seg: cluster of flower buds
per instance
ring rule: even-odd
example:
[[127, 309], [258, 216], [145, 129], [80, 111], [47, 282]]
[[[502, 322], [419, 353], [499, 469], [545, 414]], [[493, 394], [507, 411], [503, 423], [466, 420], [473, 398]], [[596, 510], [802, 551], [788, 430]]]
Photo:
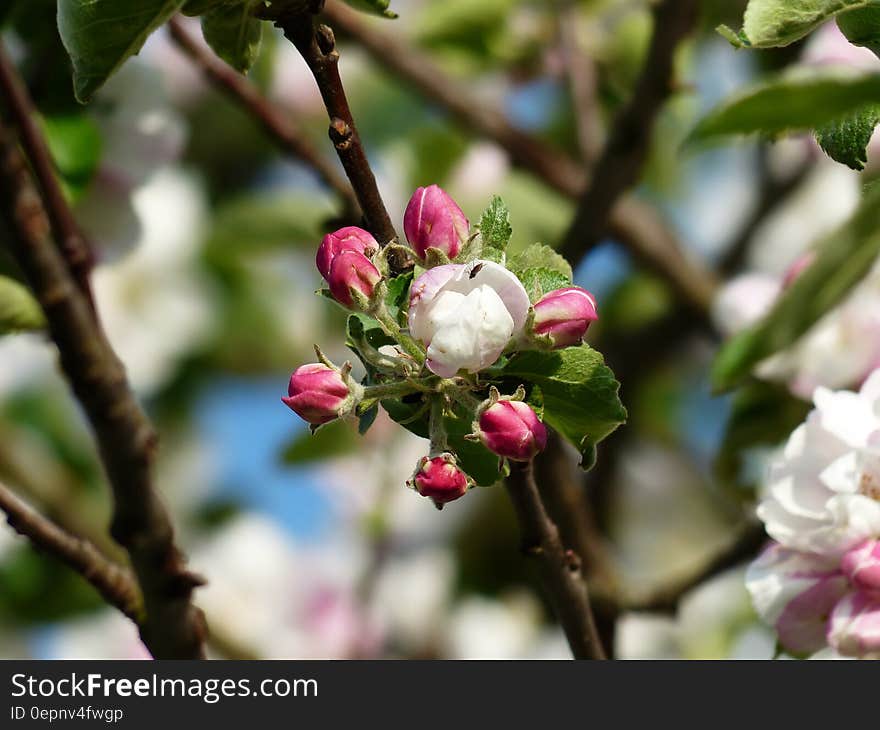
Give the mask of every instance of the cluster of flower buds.
[[[480, 402], [464, 391], [485, 392], [486, 383], [470, 376], [493, 366], [502, 355], [520, 349], [557, 349], [581, 344], [590, 324], [597, 319], [595, 299], [586, 290], [572, 286], [549, 292], [533, 304], [518, 276], [498, 261], [476, 259], [476, 233], [472, 236], [467, 218], [455, 201], [435, 184], [417, 189], [405, 210], [404, 229], [409, 246], [408, 254], [423, 270], [411, 284], [405, 324], [388, 310], [383, 273], [389, 271], [385, 253], [372, 235], [358, 227], [345, 227], [323, 237], [315, 263], [333, 298], [345, 308], [367, 312], [396, 344], [375, 347], [364, 337], [351, 343], [378, 376], [368, 386], [353, 382], [348, 362], [340, 369], [319, 354], [320, 362], [302, 366], [293, 373], [284, 403], [314, 427], [362, 411], [383, 399], [421, 392], [425, 408], [432, 407], [430, 454], [422, 458], [408, 484], [439, 507], [464, 495], [473, 482], [462, 469], [453, 450], [448, 448], [442, 412], [452, 402]], [[528, 462], [546, 447], [547, 431], [538, 414], [526, 402], [522, 385], [513, 396], [502, 396], [493, 385], [488, 398], [475, 408], [473, 430], [469, 437], [503, 460]], [[391, 242], [399, 253], [404, 247]], [[438, 403], [441, 416], [434, 415]]]

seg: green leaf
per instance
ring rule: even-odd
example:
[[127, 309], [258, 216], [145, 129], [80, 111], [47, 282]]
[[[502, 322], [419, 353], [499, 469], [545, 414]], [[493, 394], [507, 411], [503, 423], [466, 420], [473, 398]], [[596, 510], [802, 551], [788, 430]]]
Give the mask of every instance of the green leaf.
[[546, 293], [569, 286], [571, 282], [564, 274], [554, 270], [542, 267], [536, 267], [518, 273], [518, 277], [529, 295], [530, 300], [533, 304], [542, 298]]
[[392, 278], [386, 282], [388, 293], [386, 299], [386, 304], [393, 317], [397, 317], [399, 313], [408, 307], [409, 295], [410, 287], [413, 280], [413, 272], [411, 271], [405, 274]]
[[741, 34], [748, 45], [757, 48], [765, 48], [786, 46], [802, 38], [829, 19], [847, 11], [880, 6], [880, 0], [749, 0], [745, 13], [743, 27]]
[[801, 69], [755, 86], [725, 102], [702, 119], [688, 137], [687, 144], [726, 136], [759, 133], [774, 135], [789, 131], [818, 129], [880, 100], [880, 74], [854, 74], [838, 68], [827, 68], [820, 71]]
[[[463, 438], [472, 432], [473, 413], [465, 411], [461, 406], [456, 406], [454, 417], [443, 418], [447, 434], [449, 447], [458, 457], [461, 468], [480, 486], [491, 486], [501, 478], [498, 456], [490, 452], [480, 443]], [[424, 406], [421, 396], [412, 396], [401, 400], [384, 400], [382, 405], [392, 419], [414, 434], [423, 438], [429, 438], [427, 411], [416, 420], [410, 420]]]
[[338, 420], [327, 424], [316, 430], [313, 434], [306, 430], [296, 436], [284, 449], [282, 453], [282, 459], [285, 464], [300, 466], [324, 460], [343, 457], [355, 452], [361, 444], [359, 436], [349, 423]]
[[482, 215], [479, 226], [482, 248], [481, 257], [485, 259], [503, 263], [505, 259], [505, 253], [512, 234], [509, 211], [502, 198], [496, 195], [492, 199], [489, 206]]
[[540, 387], [543, 397], [545, 422], [578, 448], [582, 455], [582, 465], [586, 470], [595, 463], [596, 445], [627, 420], [627, 413], [618, 396], [619, 385], [610, 369], [606, 366], [602, 355], [586, 345], [551, 352], [537, 351], [522, 352], [513, 356], [503, 369], [504, 376]]
[[201, 26], [204, 39], [219, 57], [241, 73], [247, 73], [256, 61], [260, 51], [262, 36], [262, 21], [252, 16], [253, 4], [251, 0], [237, 4], [218, 7], [208, 11], [201, 17]]
[[17, 332], [41, 330], [45, 328], [46, 324], [41, 307], [26, 288], [18, 282], [7, 277], [0, 276], [0, 334], [4, 334]]
[[572, 281], [573, 274], [571, 266], [565, 258], [548, 246], [539, 243], [535, 243], [510, 260], [507, 267], [518, 275], [530, 269], [541, 268], [557, 272], [566, 278], [568, 283]]
[[227, 5], [237, 1], [244, 2], [244, 0], [186, 0], [181, 10], [182, 13], [188, 16], [200, 16], [213, 9], [223, 5]]
[[63, 181], [72, 197], [76, 198], [85, 190], [97, 169], [101, 157], [102, 143], [100, 131], [94, 120], [85, 113], [49, 116], [42, 119], [44, 134], [54, 162]]
[[185, 0], [58, 0], [58, 26], [62, 41], [72, 60], [74, 71], [74, 89], [78, 101], [86, 102], [129, 57], [138, 53], [149, 35], [181, 8]]
[[816, 139], [823, 151], [834, 160], [858, 171], [863, 170], [867, 162], [867, 147], [880, 120], [880, 105], [875, 104], [858, 111], [832, 123], [816, 131]]
[[874, 185], [868, 190], [856, 212], [844, 226], [824, 240], [817, 250], [817, 258], [789, 287], [777, 301], [768, 315], [755, 326], [739, 334], [726, 343], [717, 357], [713, 369], [713, 382], [717, 389], [729, 389], [744, 379], [759, 362], [794, 343], [809, 330], [811, 326], [840, 303], [869, 272], [880, 254], [880, 185]]
[[390, 0], [344, 0], [347, 4], [361, 11], [387, 18], [394, 19], [398, 17], [398, 14], [389, 9], [390, 4]]
[[870, 49], [876, 55], [880, 56], [880, 8], [872, 7], [841, 14], [837, 19], [837, 23], [841, 31], [852, 44]]

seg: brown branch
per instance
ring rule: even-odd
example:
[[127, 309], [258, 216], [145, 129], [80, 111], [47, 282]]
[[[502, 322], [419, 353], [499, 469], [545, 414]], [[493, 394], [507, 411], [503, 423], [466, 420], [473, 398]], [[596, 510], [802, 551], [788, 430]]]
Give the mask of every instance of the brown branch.
[[618, 199], [637, 182], [649, 153], [656, 119], [674, 88], [674, 63], [676, 52], [681, 42], [689, 36], [696, 26], [698, 0], [663, 0], [653, 8], [654, 32], [642, 73], [635, 87], [631, 100], [616, 117], [609, 140], [593, 173], [592, 182], [581, 197], [575, 216], [565, 236], [560, 250], [563, 255], [570, 256], [592, 250], [601, 240], [608, 230], [611, 213]]
[[548, 515], [535, 481], [533, 466], [531, 462], [525, 464], [515, 464], [505, 484], [520, 526], [525, 554], [535, 559], [544, 585], [575, 658], [580, 659], [605, 659], [605, 653], [599, 639], [590, 603], [586, 582], [582, 574], [578, 556], [563, 545], [558, 528]]
[[[493, 141], [506, 151], [514, 163], [531, 172], [551, 188], [572, 199], [579, 199], [587, 184], [587, 177], [583, 169], [573, 160], [513, 126], [502, 112], [480, 97], [476, 97], [466, 85], [451, 78], [437, 65], [395, 35], [378, 30], [365, 22], [359, 15], [336, 0], [329, 0], [323, 14], [334, 26], [364, 48], [376, 63], [408, 84], [419, 94], [446, 110], [463, 126]], [[711, 273], [685, 256], [675, 236], [653, 208], [629, 196], [623, 198], [611, 211], [608, 229], [610, 236], [617, 240], [641, 263], [664, 277], [679, 297], [696, 311], [706, 312], [714, 289], [714, 279]], [[580, 248], [568, 252], [573, 261], [579, 261], [585, 251]]]
[[114, 511], [111, 534], [128, 552], [144, 598], [145, 617], [141, 629], [141, 638], [156, 658], [201, 658], [204, 654], [203, 646], [206, 630], [202, 613], [190, 603], [193, 589], [203, 581], [186, 569], [184, 558], [176, 547], [170, 518], [151, 483], [157, 437], [131, 391], [123, 369], [53, 242], [50, 222], [24, 159], [9, 128], [0, 123], [0, 208], [8, 221], [11, 234], [8, 245], [25, 274], [46, 315], [51, 335], [59, 350], [62, 367], [93, 428], [101, 457], [113, 491]]
[[288, 118], [264, 96], [256, 86], [239, 73], [202, 47], [187, 31], [178, 18], [173, 18], [168, 24], [170, 35], [177, 46], [200, 70], [207, 80], [239, 106], [262, 127], [264, 131], [285, 154], [310, 166], [325, 185], [339, 196], [346, 208], [346, 216], [356, 219], [360, 217], [360, 208], [352, 187], [332, 163], [322, 156]]
[[[359, 202], [367, 229], [384, 245], [397, 239], [397, 234], [381, 196], [373, 173], [359, 136], [338, 69], [339, 54], [336, 48], [333, 31], [325, 25], [317, 24], [311, 12], [297, 12], [290, 14], [284, 13], [272, 19], [301, 54], [314, 77], [330, 118], [329, 134]], [[319, 11], [321, 3], [315, 4], [315, 12]]]
[[19, 133], [22, 145], [43, 195], [47, 212], [67, 263], [80, 289], [86, 297], [92, 310], [94, 306], [89, 277], [94, 261], [91, 247], [81, 231], [67, 202], [56, 175], [54, 163], [42, 132], [38, 124], [34, 105], [22, 80], [7, 53], [2, 41], [0, 41], [0, 90]]
[[113, 562], [103, 555], [91, 542], [72, 535], [34, 510], [2, 484], [0, 484], [0, 508], [6, 515], [7, 522], [17, 532], [30, 540], [33, 545], [51, 555], [78, 573], [96, 589], [105, 600], [137, 624], [141, 621], [143, 608], [140, 591], [134, 577], [129, 570]]

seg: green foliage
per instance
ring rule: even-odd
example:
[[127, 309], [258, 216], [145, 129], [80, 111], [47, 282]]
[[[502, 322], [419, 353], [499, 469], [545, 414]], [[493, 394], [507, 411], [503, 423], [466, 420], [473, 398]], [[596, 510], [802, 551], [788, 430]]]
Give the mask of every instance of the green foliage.
[[837, 23], [840, 29], [850, 42], [855, 45], [865, 47], [880, 57], [880, 7], [872, 7], [841, 14], [837, 19]]
[[513, 258], [508, 264], [509, 269], [514, 272], [523, 284], [530, 297], [532, 303], [537, 302], [545, 293], [570, 285], [573, 277], [571, 266], [563, 257], [548, 246], [541, 244], [534, 244]]
[[540, 300], [547, 293], [570, 285], [570, 280], [558, 271], [544, 267], [537, 267], [528, 269], [519, 273], [518, 277], [529, 295], [530, 302], [533, 304]]
[[17, 332], [39, 330], [44, 329], [46, 325], [42, 310], [37, 302], [26, 288], [15, 280], [0, 275], [0, 335]]
[[867, 147], [880, 120], [880, 105], [874, 104], [823, 127], [816, 131], [816, 138], [823, 151], [836, 161], [858, 171], [863, 170], [867, 162]]
[[479, 228], [482, 245], [481, 258], [503, 263], [505, 259], [505, 253], [512, 234], [509, 211], [502, 198], [496, 195], [492, 199], [490, 205], [483, 213], [480, 220]]
[[42, 120], [45, 137], [57, 169], [71, 197], [76, 198], [82, 193], [91, 181], [101, 159], [102, 143], [100, 132], [97, 125], [91, 117], [83, 113], [46, 116]]
[[389, 8], [390, 4], [390, 0], [344, 0], [347, 4], [361, 11], [391, 19], [395, 19], [399, 16]]
[[149, 35], [178, 11], [185, 0], [59, 0], [57, 18], [60, 35], [73, 63], [75, 95], [79, 101], [86, 102], [129, 57], [138, 53]]
[[817, 258], [787, 289], [764, 320], [733, 338], [723, 347], [714, 364], [713, 379], [716, 389], [726, 389], [734, 386], [747, 376], [756, 364], [797, 341], [816, 322], [844, 299], [869, 272], [880, 254], [880, 186], [876, 185], [869, 189], [855, 214], [844, 226], [826, 239], [817, 250]]
[[606, 366], [602, 355], [586, 345], [551, 352], [539, 351], [522, 352], [513, 356], [503, 369], [504, 376], [536, 385], [542, 390], [545, 421], [580, 450], [582, 457], [582, 466], [587, 469], [592, 467], [596, 459], [596, 445], [627, 420], [627, 413], [618, 396], [619, 386], [611, 370]]
[[184, 4], [181, 10], [182, 13], [189, 16], [200, 16], [211, 10], [223, 5], [228, 5], [239, 0], [187, 0]]
[[733, 135], [745, 135], [755, 133], [774, 135], [789, 131], [817, 129], [858, 111], [880, 98], [880, 75], [856, 75], [843, 73], [838, 69], [831, 68], [820, 71], [812, 69], [808, 72], [790, 73], [755, 86], [727, 101], [703, 118], [689, 136], [688, 141], [692, 143]]
[[201, 21], [202, 33], [207, 43], [218, 56], [241, 73], [247, 73], [258, 58], [262, 39], [262, 21], [253, 17], [252, 12], [254, 3], [250, 0], [230, 5], [224, 5], [211, 9], [202, 16]]
[[848, 11], [880, 7], [880, 0], [749, 0], [745, 13], [742, 31], [737, 34], [725, 27], [722, 34], [737, 45], [765, 48], [786, 46], [799, 40], [823, 23], [832, 18]]

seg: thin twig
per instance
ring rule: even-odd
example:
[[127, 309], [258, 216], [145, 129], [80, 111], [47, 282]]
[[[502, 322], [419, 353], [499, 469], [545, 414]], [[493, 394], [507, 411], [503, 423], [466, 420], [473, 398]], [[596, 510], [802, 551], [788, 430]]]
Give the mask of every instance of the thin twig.
[[145, 614], [140, 636], [156, 658], [203, 658], [206, 626], [203, 615], [191, 602], [193, 589], [203, 581], [186, 569], [185, 559], [176, 546], [171, 521], [153, 485], [153, 463], [158, 439], [131, 391], [124, 370], [54, 244], [50, 222], [23, 157], [9, 128], [0, 124], [0, 208], [7, 220], [11, 234], [7, 244], [19, 263], [45, 313], [52, 337], [58, 348], [63, 369], [94, 430], [101, 457], [113, 491], [115, 509], [110, 533], [128, 552], [144, 598]]
[[18, 497], [4, 485], [0, 483], [0, 509], [5, 513], [8, 524], [20, 534], [29, 539], [34, 546], [47, 552], [78, 573], [94, 587], [108, 603], [116, 608], [137, 624], [142, 618], [143, 607], [139, 588], [135, 579], [129, 570], [109, 560], [90, 542], [69, 533], [37, 512]]
[[[446, 110], [466, 128], [493, 141], [506, 151], [514, 163], [530, 171], [551, 188], [572, 199], [579, 199], [587, 185], [586, 172], [573, 160], [513, 126], [504, 114], [482, 97], [477, 97], [468, 86], [449, 77], [439, 66], [395, 35], [378, 30], [365, 22], [359, 15], [336, 0], [327, 1], [324, 13], [333, 26], [363, 47], [377, 64], [407, 83], [419, 94]], [[639, 262], [663, 276], [680, 299], [699, 312], [705, 313], [710, 305], [714, 289], [714, 278], [710, 272], [685, 256], [676, 237], [654, 209], [630, 196], [626, 196], [612, 209], [608, 231], [610, 236], [621, 243]], [[579, 261], [585, 251], [579, 248], [569, 252], [572, 261]]]
[[367, 229], [384, 245], [397, 239], [397, 234], [382, 198], [363, 146], [360, 139], [338, 69], [339, 54], [336, 48], [333, 31], [325, 25], [317, 24], [311, 12], [299, 12], [275, 18], [275, 23], [301, 54], [314, 77], [330, 118], [329, 134], [362, 209]]
[[261, 93], [259, 89], [244, 76], [206, 50], [189, 34], [179, 18], [173, 18], [168, 25], [170, 36], [177, 46], [201, 71], [207, 80], [237, 104], [252, 118], [257, 121], [266, 133], [285, 154], [310, 166], [325, 185], [339, 196], [346, 207], [346, 216], [356, 219], [360, 217], [360, 208], [352, 187], [332, 163], [322, 156], [288, 118]]
[[650, 149], [655, 120], [674, 88], [674, 64], [676, 52], [683, 40], [696, 28], [698, 0], [662, 0], [653, 10], [654, 32], [642, 73], [636, 85], [631, 99], [616, 117], [609, 140], [593, 173], [592, 183], [582, 195], [574, 218], [565, 236], [560, 251], [567, 256], [581, 255], [599, 243], [608, 230], [611, 214], [619, 198], [637, 182]]
[[92, 249], [79, 227], [67, 202], [56, 175], [55, 166], [43, 134], [39, 126], [34, 105], [22, 80], [7, 53], [2, 41], [0, 41], [0, 90], [19, 133], [23, 149], [31, 165], [44, 198], [46, 209], [67, 263], [80, 289], [87, 298], [90, 306], [94, 310], [94, 303], [89, 279], [94, 260]]
[[505, 484], [519, 522], [525, 554], [535, 559], [544, 585], [575, 658], [580, 659], [605, 659], [605, 653], [599, 639], [591, 607], [586, 583], [580, 568], [580, 560], [576, 554], [563, 546], [558, 528], [548, 516], [535, 481], [533, 466], [531, 462], [524, 464], [515, 464]]

